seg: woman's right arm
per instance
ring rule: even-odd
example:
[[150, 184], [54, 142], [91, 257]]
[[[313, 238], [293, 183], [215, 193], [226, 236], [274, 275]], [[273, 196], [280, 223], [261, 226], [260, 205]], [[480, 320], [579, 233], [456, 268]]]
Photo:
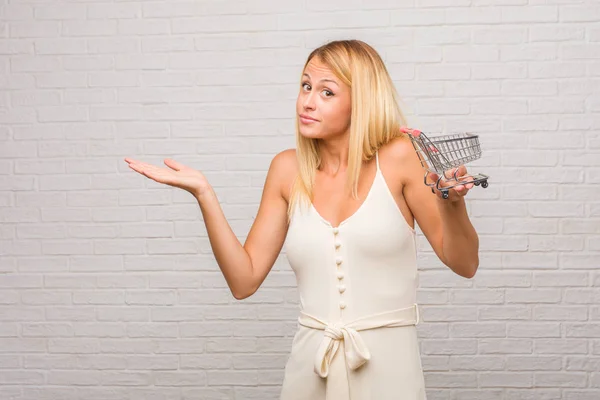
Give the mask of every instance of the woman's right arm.
[[160, 183], [184, 189], [193, 195], [198, 201], [208, 233], [210, 243], [217, 262], [235, 299], [243, 299], [254, 294], [267, 276], [280, 252], [287, 234], [287, 202], [283, 194], [289, 187], [289, 178], [295, 176], [295, 163], [296, 157], [294, 148], [278, 153], [271, 162], [264, 187], [261, 201], [257, 215], [244, 245], [238, 240], [227, 221], [214, 191], [201, 172], [188, 167], [171, 159], [165, 159], [165, 163], [169, 168], [162, 168], [129, 158], [124, 158], [131, 168], [141, 174]]
[[287, 202], [284, 196], [284, 191], [288, 189], [289, 178], [294, 172], [295, 150], [289, 149], [276, 155], [271, 162], [266, 179], [258, 212], [243, 246], [234, 233], [227, 221], [213, 189], [211, 188], [196, 196], [199, 203], [208, 234], [210, 243], [217, 262], [234, 297], [239, 300], [249, 297], [256, 292], [265, 279], [275, 262], [281, 250], [287, 234]]

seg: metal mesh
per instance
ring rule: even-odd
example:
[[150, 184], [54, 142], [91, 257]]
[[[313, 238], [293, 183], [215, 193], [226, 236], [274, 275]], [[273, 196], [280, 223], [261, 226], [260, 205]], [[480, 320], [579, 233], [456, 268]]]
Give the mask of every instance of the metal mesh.
[[466, 133], [440, 136], [430, 139], [422, 132], [417, 136], [409, 135], [421, 161], [422, 166], [427, 169], [440, 175], [445, 171], [459, 166], [480, 158], [481, 152], [478, 135]]

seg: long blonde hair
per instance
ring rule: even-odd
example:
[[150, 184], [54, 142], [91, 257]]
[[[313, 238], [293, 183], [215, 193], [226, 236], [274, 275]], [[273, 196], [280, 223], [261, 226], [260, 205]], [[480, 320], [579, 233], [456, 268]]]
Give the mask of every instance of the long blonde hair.
[[[406, 135], [398, 129], [407, 122], [398, 104], [398, 96], [390, 76], [380, 56], [374, 48], [359, 40], [341, 40], [330, 42], [311, 51], [301, 73], [314, 57], [329, 67], [340, 80], [351, 88], [351, 113], [348, 164], [348, 175], [346, 187], [351, 188], [353, 198], [358, 199], [358, 179], [363, 161], [370, 160], [380, 147], [397, 137]], [[299, 199], [309, 206], [312, 201], [316, 171], [321, 165], [321, 158], [319, 148], [319, 139], [304, 138], [299, 131], [299, 120], [296, 114], [296, 152], [298, 163], [298, 172], [291, 189], [288, 210], [288, 221], [290, 221], [294, 209]]]

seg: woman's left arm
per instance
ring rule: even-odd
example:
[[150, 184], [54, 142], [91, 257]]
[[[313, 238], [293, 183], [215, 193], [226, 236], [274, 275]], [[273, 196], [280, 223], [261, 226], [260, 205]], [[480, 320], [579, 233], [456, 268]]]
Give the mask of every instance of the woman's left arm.
[[[474, 184], [459, 185], [448, 190], [449, 198], [443, 200], [441, 191], [435, 189], [434, 193], [424, 182], [425, 171], [408, 138], [398, 147], [404, 147], [399, 152], [404, 179], [402, 193], [414, 217], [439, 259], [457, 274], [466, 278], [472, 278], [476, 273], [479, 263], [479, 239], [477, 233], [469, 219], [464, 197]], [[462, 165], [458, 169], [457, 176], [466, 181], [470, 178], [467, 174], [466, 166]], [[438, 178], [437, 174], [429, 173], [428, 178], [428, 183], [434, 183]], [[439, 187], [447, 187], [452, 186], [451, 182], [447, 182], [442, 179]], [[451, 177], [455, 170], [446, 171], [446, 176]]]
[[464, 198], [454, 201], [438, 198], [437, 201], [443, 228], [442, 241], [444, 260], [445, 264], [450, 266], [458, 274], [467, 278], [472, 278], [476, 273], [479, 263], [479, 239], [476, 231], [472, 225], [469, 219]]

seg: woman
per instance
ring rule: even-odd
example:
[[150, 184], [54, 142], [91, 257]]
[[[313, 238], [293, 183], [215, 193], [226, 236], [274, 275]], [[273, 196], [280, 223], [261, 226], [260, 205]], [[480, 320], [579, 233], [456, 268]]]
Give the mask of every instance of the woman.
[[[398, 106], [392, 81], [380, 57], [372, 47], [360, 40], [333, 41], [314, 50], [309, 56], [303, 70], [297, 103], [296, 148], [285, 150], [274, 157], [269, 168], [258, 213], [243, 247], [226, 221], [213, 189], [201, 173], [169, 159], [164, 162], [170, 168], [160, 168], [126, 158], [132, 169], [156, 181], [188, 190], [198, 200], [216, 259], [234, 297], [242, 300], [257, 291], [269, 272], [285, 241], [288, 258], [297, 278], [300, 304], [299, 326], [285, 370], [281, 400], [350, 400], [426, 399], [416, 328], [419, 321], [416, 293], [418, 283], [414, 223], [415, 219], [440, 260], [460, 276], [472, 278], [478, 266], [478, 237], [467, 215], [464, 198], [473, 183], [457, 186], [449, 190], [450, 198], [443, 199], [439, 190], [432, 191], [423, 181], [423, 168], [406, 132], [404, 118]], [[460, 166], [458, 174], [468, 180], [465, 166]]]

